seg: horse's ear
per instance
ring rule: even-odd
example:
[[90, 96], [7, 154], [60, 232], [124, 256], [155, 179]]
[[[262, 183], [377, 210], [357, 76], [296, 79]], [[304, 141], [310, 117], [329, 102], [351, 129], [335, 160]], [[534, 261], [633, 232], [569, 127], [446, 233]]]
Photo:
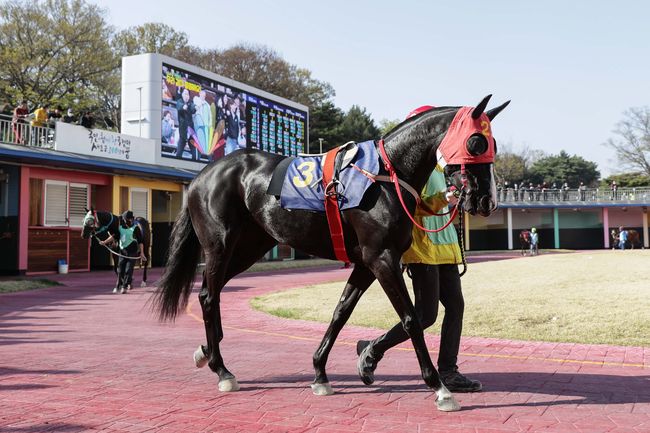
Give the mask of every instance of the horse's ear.
[[90, 212], [90, 210], [86, 207], [84, 207], [84, 208], [86, 212]]
[[472, 115], [471, 115], [473, 119], [478, 119], [485, 109], [486, 108], [489, 101], [492, 96], [493, 95], [489, 94], [478, 104], [472, 112]]
[[498, 107], [492, 109], [487, 112], [486, 114], [490, 121], [492, 121], [502, 110], [508, 106], [511, 101], [509, 100], [503, 104]]

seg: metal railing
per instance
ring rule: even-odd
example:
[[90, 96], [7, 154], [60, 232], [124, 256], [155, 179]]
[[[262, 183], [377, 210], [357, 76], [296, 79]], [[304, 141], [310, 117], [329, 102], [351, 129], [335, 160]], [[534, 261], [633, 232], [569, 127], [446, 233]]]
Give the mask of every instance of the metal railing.
[[14, 121], [12, 116], [0, 115], [0, 142], [14, 144], [43, 148], [54, 148], [55, 136], [55, 129], [53, 124], [49, 124], [45, 126], [32, 126], [28, 120], [22, 120]]
[[630, 203], [646, 203], [650, 202], [650, 187], [642, 187], [630, 188], [626, 187], [613, 190], [609, 188], [559, 189], [552, 189], [524, 188], [516, 190], [512, 188], [502, 189], [498, 189], [497, 194], [500, 202], [508, 203], [527, 202], [531, 203], [558, 202], [606, 202], [608, 201]]

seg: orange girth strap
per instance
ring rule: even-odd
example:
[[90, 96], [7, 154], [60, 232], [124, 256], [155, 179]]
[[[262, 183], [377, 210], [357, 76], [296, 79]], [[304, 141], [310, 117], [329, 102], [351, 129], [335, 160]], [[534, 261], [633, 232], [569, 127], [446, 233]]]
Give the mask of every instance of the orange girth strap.
[[345, 247], [343, 231], [338, 199], [337, 187], [338, 181], [333, 181], [335, 161], [340, 148], [336, 147], [326, 153], [323, 169], [324, 203], [332, 242], [335, 255], [337, 259], [346, 263], [350, 262]]

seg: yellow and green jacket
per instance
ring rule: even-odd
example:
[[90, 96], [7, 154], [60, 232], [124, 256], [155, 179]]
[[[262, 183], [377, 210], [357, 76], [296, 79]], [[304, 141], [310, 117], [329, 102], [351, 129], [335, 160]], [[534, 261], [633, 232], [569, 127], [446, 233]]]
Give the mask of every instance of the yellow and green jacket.
[[[462, 263], [461, 255], [456, 232], [454, 225], [450, 224], [446, 229], [436, 233], [423, 231], [414, 225], [412, 232], [412, 243], [410, 247], [402, 256], [402, 263], [407, 264], [458, 264]], [[422, 202], [416, 209], [415, 219], [419, 224], [428, 229], [437, 229], [445, 225], [449, 219], [450, 215], [438, 216], [431, 216], [424, 210], [427, 208], [436, 212], [446, 209], [448, 203], [445, 196], [447, 189], [443, 169], [437, 164], [420, 195]]]

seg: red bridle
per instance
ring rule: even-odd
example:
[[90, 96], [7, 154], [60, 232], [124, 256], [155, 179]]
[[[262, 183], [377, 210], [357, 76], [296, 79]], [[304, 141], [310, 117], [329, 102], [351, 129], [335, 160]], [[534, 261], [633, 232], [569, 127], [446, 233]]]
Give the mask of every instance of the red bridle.
[[[465, 168], [465, 164], [461, 164], [461, 178], [462, 186], [459, 200], [455, 206], [447, 223], [438, 229], [428, 229], [419, 224], [410, 213], [406, 206], [402, 195], [398, 177], [385, 151], [383, 139], [380, 139], [378, 145], [379, 151], [383, 162], [386, 169], [389, 173], [390, 178], [395, 187], [398, 198], [406, 214], [416, 227], [426, 232], [440, 232], [449, 226], [457, 216], [461, 202], [467, 186], [467, 180]], [[418, 196], [417, 203], [419, 204], [420, 200]]]

